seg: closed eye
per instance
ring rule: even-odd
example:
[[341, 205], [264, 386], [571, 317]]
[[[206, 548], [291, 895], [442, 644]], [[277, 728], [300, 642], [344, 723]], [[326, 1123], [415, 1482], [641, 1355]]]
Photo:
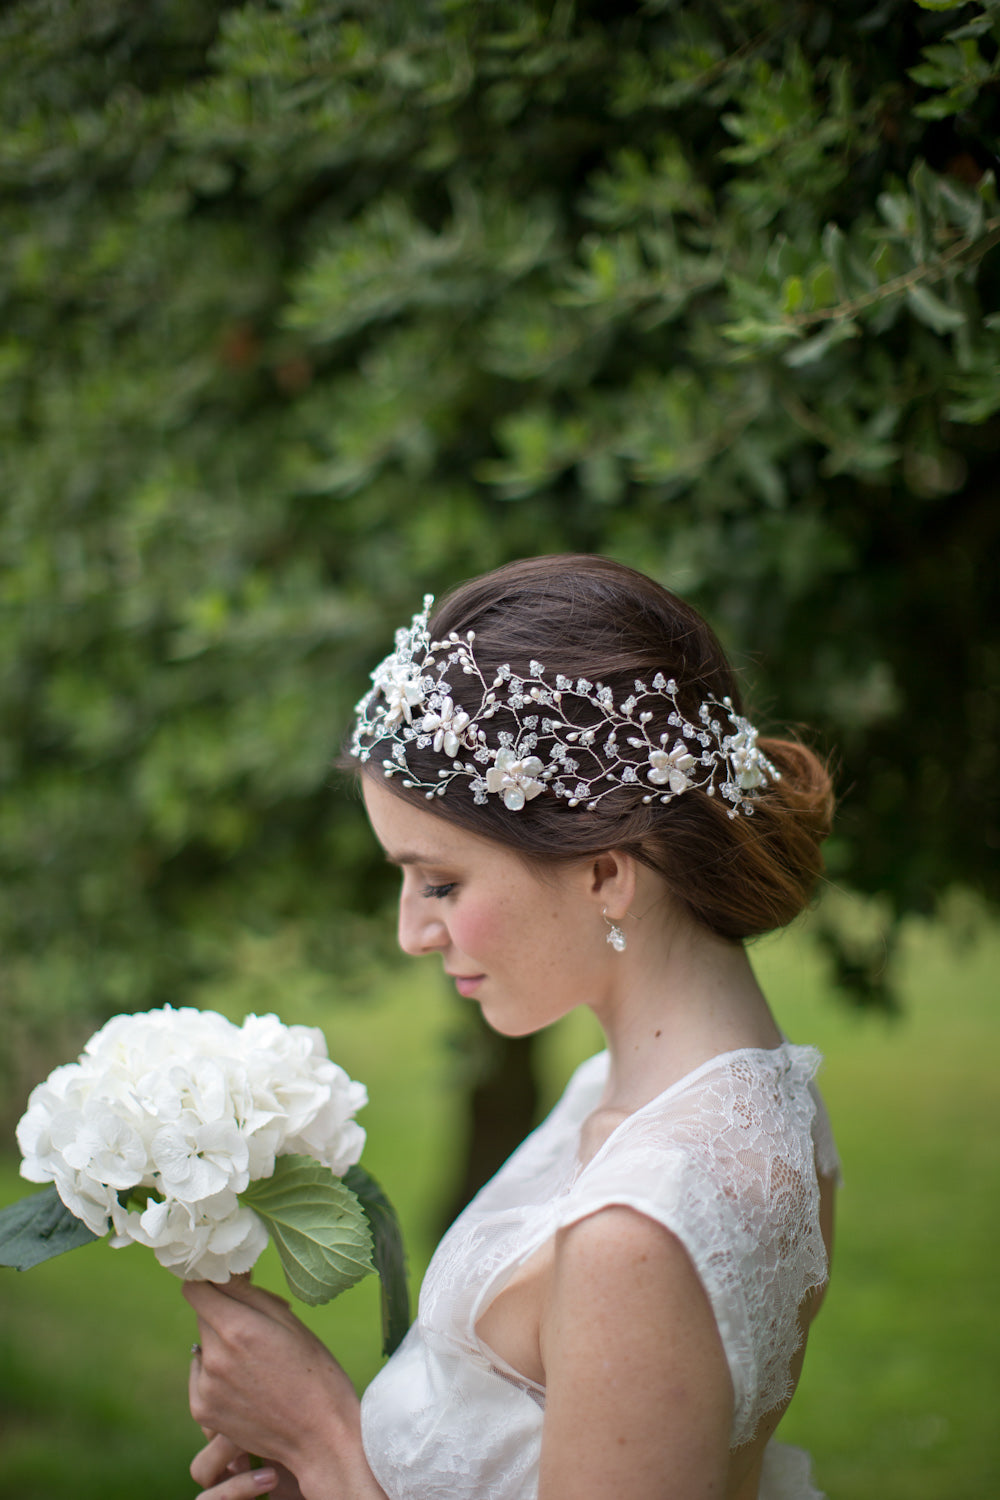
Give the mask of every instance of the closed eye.
[[421, 893], [423, 897], [428, 898], [442, 899], [448, 896], [455, 888], [455, 883], [448, 883], [439, 885], [425, 885]]

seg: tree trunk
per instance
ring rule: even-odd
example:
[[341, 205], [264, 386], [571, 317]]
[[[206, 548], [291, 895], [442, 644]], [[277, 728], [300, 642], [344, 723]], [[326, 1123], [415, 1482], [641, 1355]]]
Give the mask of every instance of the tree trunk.
[[477, 1039], [480, 1064], [468, 1098], [467, 1113], [468, 1123], [465, 1156], [452, 1199], [446, 1210], [445, 1223], [450, 1223], [501, 1165], [534, 1126], [538, 1099], [538, 1092], [534, 1069], [534, 1036], [509, 1038], [491, 1031], [480, 1018], [481, 1033]]

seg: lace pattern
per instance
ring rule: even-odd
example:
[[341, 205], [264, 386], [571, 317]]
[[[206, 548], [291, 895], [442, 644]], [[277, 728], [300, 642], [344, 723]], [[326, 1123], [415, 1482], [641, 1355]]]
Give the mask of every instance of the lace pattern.
[[[545, 1392], [507, 1367], [475, 1333], [479, 1318], [517, 1269], [560, 1228], [611, 1204], [630, 1206], [663, 1224], [683, 1243], [710, 1297], [735, 1387], [731, 1447], [750, 1441], [762, 1418], [790, 1394], [792, 1361], [800, 1341], [798, 1314], [804, 1298], [827, 1279], [827, 1260], [820, 1229], [817, 1173], [837, 1170], [832, 1137], [812, 1082], [820, 1057], [813, 1049], [785, 1045], [772, 1051], [742, 1050], [713, 1059], [622, 1122], [582, 1170], [576, 1161], [581, 1123], [599, 1102], [607, 1071], [606, 1053], [591, 1059], [577, 1071], [558, 1106], [461, 1215], [441, 1242], [423, 1283], [417, 1322], [403, 1346], [368, 1389], [362, 1407], [365, 1448], [376, 1477], [394, 1500], [534, 1500]], [[796, 1482], [794, 1500], [805, 1500], [817, 1492]]]

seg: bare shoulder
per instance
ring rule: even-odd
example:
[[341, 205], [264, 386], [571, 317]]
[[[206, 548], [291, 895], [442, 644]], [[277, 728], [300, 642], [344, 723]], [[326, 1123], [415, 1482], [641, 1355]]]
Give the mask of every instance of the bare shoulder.
[[601, 1325], [602, 1343], [614, 1339], [635, 1348], [649, 1338], [655, 1343], [668, 1326], [675, 1340], [683, 1325], [725, 1359], [709, 1300], [685, 1248], [672, 1232], [655, 1220], [628, 1206], [612, 1205], [587, 1216], [560, 1231], [556, 1238], [543, 1340], [543, 1356], [547, 1334], [561, 1336], [572, 1326], [584, 1337], [588, 1324]]
[[627, 1205], [612, 1204], [578, 1219], [559, 1231], [556, 1241], [556, 1262], [566, 1267], [590, 1265], [596, 1269], [608, 1257], [613, 1258], [624, 1253], [640, 1257], [652, 1254], [672, 1255], [678, 1253], [686, 1260], [686, 1253], [674, 1235], [651, 1217]]

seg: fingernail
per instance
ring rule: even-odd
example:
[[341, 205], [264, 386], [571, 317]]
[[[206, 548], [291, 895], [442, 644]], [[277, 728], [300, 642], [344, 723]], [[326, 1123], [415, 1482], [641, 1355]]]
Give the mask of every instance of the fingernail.
[[251, 1477], [255, 1485], [265, 1492], [271, 1490], [276, 1485], [278, 1476], [274, 1470], [269, 1468], [265, 1468], [252, 1471]]

